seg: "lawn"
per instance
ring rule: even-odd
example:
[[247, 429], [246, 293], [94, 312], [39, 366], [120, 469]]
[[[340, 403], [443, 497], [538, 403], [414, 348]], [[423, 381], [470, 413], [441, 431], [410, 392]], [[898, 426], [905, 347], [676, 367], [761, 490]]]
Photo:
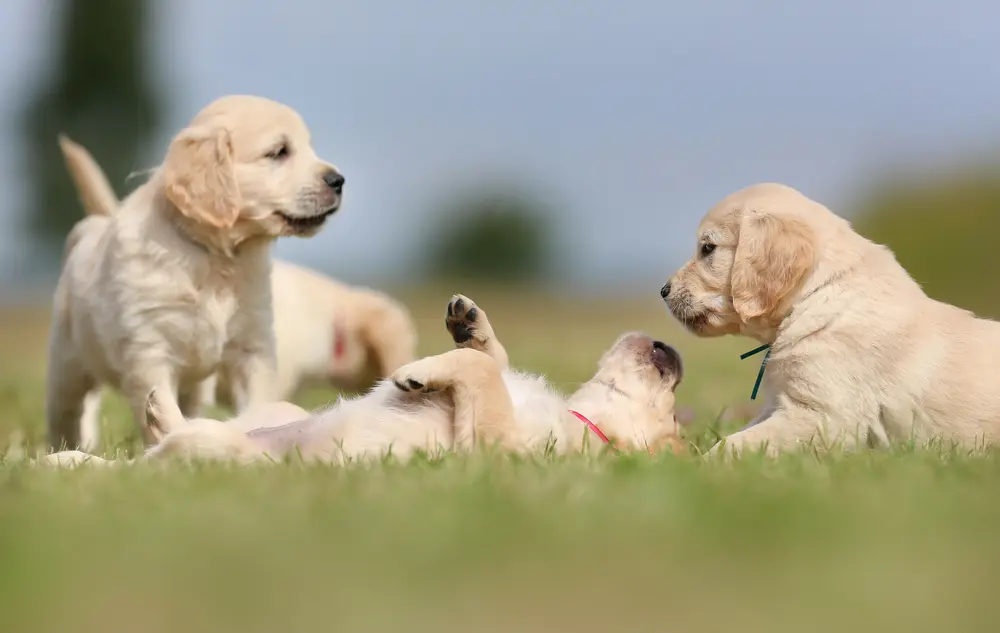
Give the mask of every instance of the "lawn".
[[[341, 469], [295, 465], [255, 469], [140, 467], [117, 472], [32, 470], [17, 462], [0, 468], [0, 631], [198, 632], [203, 631], [719, 631], [996, 631], [999, 610], [991, 597], [1000, 577], [1000, 463], [996, 458], [901, 450], [825, 457], [789, 456], [773, 462], [751, 459], [727, 466], [685, 458], [617, 457], [515, 460], [485, 455]], [[677, 328], [656, 296], [583, 300], [536, 292], [464, 290], [488, 311], [516, 366], [542, 372], [566, 391], [591, 375], [600, 352], [626, 329], [642, 329], [675, 345], [686, 359], [686, 377], [679, 391], [679, 405], [694, 415], [687, 435], [699, 448], [712, 444], [714, 432], [738, 425], [753, 411], [749, 397], [760, 359], [739, 361], [739, 354], [756, 346], [747, 339], [698, 340]], [[13, 433], [30, 450], [43, 440], [45, 311], [24, 308], [0, 315], [0, 342], [6, 358], [0, 369], [0, 448]], [[453, 288], [412, 290], [404, 294], [419, 322], [423, 354], [449, 348], [442, 313]], [[106, 448], [130, 448], [132, 428], [119, 399], [108, 399], [104, 416]], [[299, 402], [316, 407], [335, 395], [313, 388]]]

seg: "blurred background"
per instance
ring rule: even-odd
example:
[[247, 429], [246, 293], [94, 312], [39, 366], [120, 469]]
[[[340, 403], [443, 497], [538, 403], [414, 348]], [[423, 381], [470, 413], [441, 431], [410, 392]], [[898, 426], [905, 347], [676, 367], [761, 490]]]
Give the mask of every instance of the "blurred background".
[[[993, 0], [656, 1], [650, 0], [363, 0], [335, 3], [316, 0], [0, 0], [0, 449], [44, 447], [44, 364], [49, 304], [66, 232], [83, 215], [55, 139], [63, 131], [92, 151], [122, 197], [139, 183], [129, 173], [158, 165], [170, 139], [201, 107], [224, 94], [252, 93], [288, 103], [303, 114], [319, 154], [339, 166], [347, 178], [344, 207], [315, 238], [279, 240], [277, 254], [348, 281], [397, 292], [415, 314], [423, 355], [449, 347], [441, 316], [452, 292], [466, 292], [485, 308], [515, 363], [568, 391], [591, 375], [598, 355], [625, 329], [643, 329], [679, 347], [686, 364], [677, 406], [686, 439], [702, 449], [746, 422], [760, 404], [748, 399], [761, 359], [737, 360], [754, 343], [735, 337], [700, 341], [670, 320], [657, 290], [692, 250], [695, 226], [707, 208], [735, 189], [763, 180], [786, 182], [852, 220], [861, 232], [889, 246], [932, 296], [1000, 317], [1000, 279], [992, 273], [1000, 224], [1000, 4]], [[629, 631], [669, 629], [723, 631], [995, 631], [1000, 549], [999, 460], [900, 452], [712, 468], [685, 459], [448, 460], [385, 468], [40, 472], [5, 464], [0, 470], [0, 611], [10, 631], [318, 630]], [[136, 449], [133, 424], [121, 398], [108, 398], [103, 449]], [[317, 407], [337, 397], [328, 387], [299, 395], [302, 406]]]
[[[689, 254], [695, 223], [709, 206], [730, 191], [763, 179], [789, 183], [850, 218], [871, 237], [889, 244], [931, 293], [983, 312], [996, 312], [1000, 290], [987, 274], [968, 276], [966, 270], [989, 270], [990, 242], [1000, 224], [1000, 181], [993, 177], [1000, 126], [1000, 39], [996, 37], [1000, 6], [985, 0], [946, 4], [921, 0], [787, 2], [722, 0], [682, 3], [643, 0], [477, 3], [452, 0], [375, 0], [337, 4], [308, 0], [240, 4], [226, 0], [5, 0], [0, 6], [0, 263], [0, 300], [48, 302], [65, 233], [81, 213], [55, 141], [62, 130], [92, 150], [121, 196], [138, 184], [128, 173], [159, 164], [170, 137], [210, 100], [228, 93], [255, 93], [298, 108], [311, 127], [318, 153], [338, 165], [348, 177], [345, 207], [316, 238], [281, 240], [278, 254], [351, 281], [392, 287], [438, 277], [457, 257], [470, 277], [556, 286], [564, 291], [601, 294], [626, 290], [655, 295], [662, 281]], [[454, 228], [475, 236], [467, 254], [453, 249]]]

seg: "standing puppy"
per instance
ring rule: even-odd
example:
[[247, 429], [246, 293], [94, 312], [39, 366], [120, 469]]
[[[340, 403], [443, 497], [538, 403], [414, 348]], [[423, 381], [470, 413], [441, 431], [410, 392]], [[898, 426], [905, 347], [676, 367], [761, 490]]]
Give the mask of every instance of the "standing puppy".
[[[344, 177], [331, 165], [316, 157], [307, 127], [295, 110], [273, 101], [253, 96], [228, 96], [208, 105], [172, 140], [162, 165], [111, 214], [91, 215], [80, 222], [68, 236], [62, 274], [55, 294], [48, 363], [47, 420], [51, 447], [93, 447], [97, 440], [96, 417], [81, 426], [84, 399], [103, 383], [119, 389], [128, 397], [137, 425], [142, 429], [148, 392], [155, 388], [169, 405], [194, 414], [198, 408], [199, 382], [220, 369], [229, 375], [237, 409], [271, 398], [275, 357], [270, 286], [270, 245], [277, 236], [313, 236], [340, 206]], [[96, 196], [85, 199], [91, 213], [109, 202], [98, 186]], [[74, 146], [65, 141], [68, 161], [74, 161]]]
[[[340, 389], [363, 390], [401, 366], [415, 359], [417, 338], [416, 326], [409, 312], [402, 303], [379, 291], [345, 284], [310, 269], [273, 258], [271, 285], [277, 355], [277, 377], [273, 397], [288, 400], [304, 381], [325, 381]], [[101, 221], [112, 214], [118, 205], [117, 196], [100, 167], [85, 148], [64, 138], [60, 142], [69, 171], [75, 182], [81, 202], [93, 221]], [[214, 404], [218, 391], [225, 403], [232, 404], [229, 385], [225, 381], [219, 386], [216, 375], [203, 382], [202, 404]], [[96, 391], [88, 395], [83, 414], [87, 424], [92, 424], [99, 412], [100, 394]]]
[[792, 188], [776, 184], [759, 184], [729, 195], [706, 214], [698, 230], [696, 253], [660, 290], [672, 313], [698, 336], [742, 333], [772, 346], [764, 379], [772, 395], [767, 407], [748, 428], [724, 439], [729, 452], [764, 449], [771, 454], [808, 445], [853, 447], [915, 441], [919, 446], [933, 440], [978, 449], [1000, 441], [1000, 323], [976, 317], [967, 311], [929, 298], [897, 261], [890, 250], [857, 234], [847, 221]]

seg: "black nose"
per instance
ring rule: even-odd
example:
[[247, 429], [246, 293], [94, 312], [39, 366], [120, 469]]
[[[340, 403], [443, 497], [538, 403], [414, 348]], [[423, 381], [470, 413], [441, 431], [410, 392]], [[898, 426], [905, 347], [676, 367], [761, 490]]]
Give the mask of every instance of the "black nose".
[[663, 299], [667, 299], [670, 293], [670, 282], [668, 281], [661, 289], [660, 294]]
[[341, 193], [345, 180], [344, 176], [336, 171], [331, 171], [324, 174], [323, 180], [329, 187], [335, 190], [338, 194]]

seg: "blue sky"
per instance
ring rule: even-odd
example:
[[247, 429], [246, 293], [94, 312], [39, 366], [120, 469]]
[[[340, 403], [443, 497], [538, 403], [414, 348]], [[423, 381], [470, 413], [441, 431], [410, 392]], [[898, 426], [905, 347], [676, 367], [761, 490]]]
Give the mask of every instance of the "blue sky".
[[[787, 182], [843, 212], [880, 167], [901, 162], [939, 163], [997, 139], [1000, 132], [1000, 4], [983, 1], [945, 3], [916, 0], [786, 2], [722, 0], [697, 2], [509, 0], [500, 4], [444, 0], [369, 0], [341, 3], [301, 0], [238, 3], [233, 0], [172, 0], [161, 4], [155, 49], [170, 112], [159, 147], [202, 106], [223, 93], [254, 93], [285, 101], [304, 114], [319, 153], [340, 166], [348, 178], [345, 207], [317, 238], [281, 241], [277, 253], [356, 281], [401, 281], [400, 272], [421, 242], [433, 201], [469, 180], [499, 173], [545, 193], [560, 207], [560, 239], [570, 260], [568, 282], [587, 288], [609, 283], [655, 287], [690, 252], [694, 226], [707, 207], [730, 191], [762, 179]], [[0, 183], [6, 205], [0, 209], [0, 280], [16, 278], [24, 247], [13, 232], [24, 194], [17, 177], [16, 131], [9, 121], [46, 59], [49, 0], [5, 0], [0, 5], [0, 161]]]

